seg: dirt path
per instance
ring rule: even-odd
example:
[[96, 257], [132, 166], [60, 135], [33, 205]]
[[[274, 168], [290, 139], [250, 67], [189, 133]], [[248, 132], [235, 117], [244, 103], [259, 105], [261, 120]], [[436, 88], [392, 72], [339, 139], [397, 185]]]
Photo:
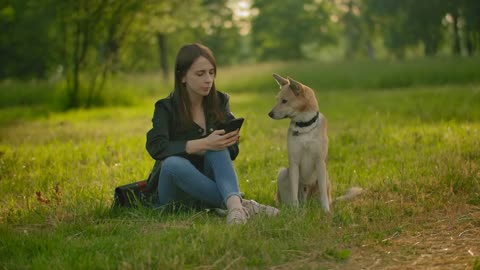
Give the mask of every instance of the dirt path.
[[480, 206], [462, 206], [448, 212], [440, 213], [418, 224], [413, 224], [403, 232], [395, 234], [383, 240], [381, 245], [366, 245], [353, 251], [349, 260], [343, 265], [338, 265], [334, 268], [343, 269], [437, 269], [473, 269], [476, 259], [480, 265]]

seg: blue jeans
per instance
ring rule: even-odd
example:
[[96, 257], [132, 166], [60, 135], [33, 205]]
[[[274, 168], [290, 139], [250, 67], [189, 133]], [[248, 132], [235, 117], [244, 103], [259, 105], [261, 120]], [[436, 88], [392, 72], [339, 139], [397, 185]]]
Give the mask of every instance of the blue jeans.
[[204, 155], [204, 174], [200, 171], [188, 160], [182, 157], [174, 156], [166, 158], [163, 162], [159, 178], [158, 188], [159, 202], [159, 206], [167, 206], [171, 204], [180, 203], [190, 201], [196, 201], [209, 207], [224, 208], [226, 204], [226, 200], [233, 195], [241, 196], [239, 190], [238, 179], [231, 160], [229, 152], [225, 149], [220, 151], [207, 151]]

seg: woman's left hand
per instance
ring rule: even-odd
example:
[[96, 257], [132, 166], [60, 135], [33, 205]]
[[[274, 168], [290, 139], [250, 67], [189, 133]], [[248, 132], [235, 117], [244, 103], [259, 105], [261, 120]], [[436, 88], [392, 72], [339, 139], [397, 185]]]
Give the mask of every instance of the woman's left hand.
[[213, 131], [210, 135], [205, 138], [206, 142], [207, 149], [205, 150], [222, 150], [234, 144], [238, 141], [239, 137], [239, 131], [238, 129], [236, 130], [225, 134], [225, 130], [217, 130]]
[[207, 137], [200, 139], [188, 141], [186, 147], [186, 152], [190, 154], [203, 154], [206, 150], [216, 151], [225, 149], [230, 146], [234, 145], [239, 139], [239, 129], [225, 134], [225, 130], [216, 130], [211, 133]]

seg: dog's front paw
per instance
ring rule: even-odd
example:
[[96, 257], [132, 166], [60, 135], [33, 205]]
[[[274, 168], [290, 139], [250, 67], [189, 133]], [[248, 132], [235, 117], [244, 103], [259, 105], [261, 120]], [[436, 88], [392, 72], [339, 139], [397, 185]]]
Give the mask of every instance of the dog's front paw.
[[300, 205], [299, 201], [297, 200], [293, 202], [292, 205], [292, 206], [297, 207], [301, 206]]
[[300, 205], [298, 200], [291, 200], [289, 201], [284, 201], [284, 204], [288, 206], [298, 208]]
[[322, 201], [321, 204], [322, 209], [326, 214], [330, 214], [331, 213], [331, 209], [330, 204], [328, 201]]

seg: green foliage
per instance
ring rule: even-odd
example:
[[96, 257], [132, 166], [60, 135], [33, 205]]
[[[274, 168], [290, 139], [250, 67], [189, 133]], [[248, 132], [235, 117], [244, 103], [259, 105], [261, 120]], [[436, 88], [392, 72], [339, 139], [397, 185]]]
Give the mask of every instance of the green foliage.
[[423, 43], [425, 55], [435, 55], [438, 51], [443, 38], [444, 29], [441, 23], [444, 16], [449, 12], [451, 12], [450, 7], [445, 1], [435, 0], [419, 2], [413, 1], [403, 1], [402, 3], [395, 1], [388, 1], [367, 0], [366, 5], [373, 16], [384, 23], [378, 26], [384, 37], [385, 45], [398, 57], [404, 57], [406, 48]]
[[0, 56], [1, 60], [0, 79], [11, 77], [28, 78], [45, 78], [58, 62], [57, 54], [54, 49], [47, 48], [55, 48], [54, 43], [50, 38], [50, 29], [54, 23], [52, 10], [48, 8], [52, 1], [50, 0], [40, 2], [29, 0], [19, 0], [17, 1], [10, 1], [0, 4], [0, 32], [2, 33], [0, 37]]
[[[69, 107], [92, 106], [103, 90], [104, 82], [110, 79], [111, 72], [154, 71], [160, 69], [167, 74], [180, 44], [200, 41], [212, 48], [220, 64], [231, 64], [278, 60], [299, 60], [326, 55], [331, 59], [344, 55], [346, 59], [357, 58], [382, 59], [386, 58], [443, 54], [472, 55], [478, 54], [480, 25], [478, 0], [451, 1], [431, 0], [419, 2], [415, 1], [369, 0], [284, 1], [280, 4], [265, 0], [245, 1], [210, 0], [181, 1], [165, 0], [161, 1], [65, 0], [46, 0], [41, 2], [30, 0], [5, 1], [0, 7], [0, 57], [2, 61], [0, 79], [17, 78], [45, 78], [54, 76], [60, 68], [68, 82], [65, 86], [65, 95], [70, 101]], [[78, 100], [81, 91], [88, 93], [86, 100]], [[239, 5], [247, 5], [243, 14], [239, 12]], [[328, 51], [332, 49], [336, 52], [334, 56]]]
[[271, 1], [261, 0], [257, 0], [253, 2], [253, 8], [257, 9], [259, 13], [252, 21], [252, 43], [256, 56], [261, 60], [282, 60], [303, 59], [305, 56], [302, 51], [302, 45], [310, 43], [319, 43], [322, 45], [326, 45], [334, 39], [328, 30], [328, 18], [329, 8], [325, 3], [320, 3], [317, 1], [298, 1], [292, 0], [284, 1], [280, 4]]
[[[477, 1], [458, 1], [454, 2], [438, 0], [423, 1], [421, 2], [407, 0], [402, 2], [387, 0], [383, 1], [373, 0], [365, 0], [363, 6], [367, 9], [372, 21], [376, 21], [375, 27], [377, 28], [383, 38], [385, 46], [396, 56], [400, 58], [404, 57], [407, 49], [421, 44], [423, 47], [424, 55], [434, 55], [438, 53], [444, 43], [445, 38], [450, 41], [446, 45], [452, 48], [452, 53], [458, 55], [463, 53], [471, 55], [478, 51], [478, 35], [480, 28], [478, 22], [478, 16], [472, 16], [472, 12], [478, 11], [480, 6]], [[458, 21], [463, 21], [466, 25], [461, 25]]]
[[473, 268], [473, 270], [479, 270], [480, 268], [480, 258], [477, 258], [474, 263]]

